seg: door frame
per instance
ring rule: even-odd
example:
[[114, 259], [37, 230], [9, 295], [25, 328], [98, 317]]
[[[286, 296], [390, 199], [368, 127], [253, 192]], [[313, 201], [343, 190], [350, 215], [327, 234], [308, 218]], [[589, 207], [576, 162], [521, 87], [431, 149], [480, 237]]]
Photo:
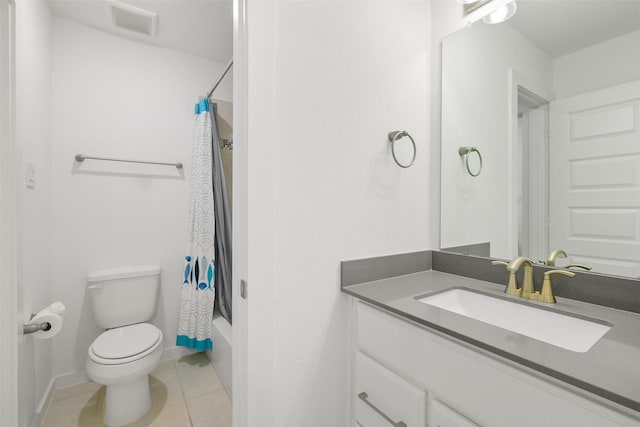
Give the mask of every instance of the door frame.
[[[523, 186], [522, 197], [522, 217], [527, 216], [528, 227], [522, 237], [522, 241], [518, 240], [518, 247], [523, 250], [520, 252], [535, 260], [545, 259], [549, 252], [549, 211], [550, 207], [549, 198], [549, 143], [549, 101], [541, 98], [520, 86], [519, 91], [519, 100], [529, 108], [524, 117], [519, 119], [519, 125], [522, 120], [526, 121], [523, 137], [526, 142], [521, 145], [522, 153], [522, 182]], [[526, 168], [523, 161], [527, 155]], [[523, 187], [527, 183], [525, 192]]]
[[[541, 102], [548, 103], [555, 100], [555, 94], [542, 83], [528, 77], [523, 73], [513, 68], [508, 68], [508, 108], [507, 117], [509, 141], [508, 146], [509, 171], [508, 196], [509, 221], [507, 230], [509, 235], [508, 244], [508, 249], [512, 256], [516, 256], [518, 245], [518, 206], [517, 199], [519, 189], [514, 185], [516, 174], [522, 174], [515, 148], [518, 141], [518, 108], [520, 87]], [[537, 212], [534, 216], [536, 222], [533, 226], [541, 230], [547, 228], [548, 224], [544, 212], [548, 212], [548, 191], [547, 186], [545, 182], [540, 190], [536, 206]], [[541, 147], [541, 150], [537, 153], [539, 158], [544, 159], [549, 147]], [[542, 237], [540, 241], [543, 246], [546, 239]], [[547, 171], [542, 171], [541, 174], [547, 175]], [[548, 146], [548, 135], [546, 141]]]
[[233, 412], [232, 417], [234, 426], [248, 427], [249, 396], [248, 355], [248, 303], [240, 293], [240, 281], [248, 278], [247, 258], [248, 254], [248, 189], [247, 118], [248, 114], [247, 109], [248, 96], [247, 91], [248, 70], [247, 23], [247, 0], [233, 0], [233, 23], [233, 135], [235, 142], [233, 158], [233, 226], [232, 305], [233, 321], [232, 332], [233, 336], [232, 355], [232, 400]]
[[[274, 106], [277, 98], [277, 78], [276, 31], [278, 2], [255, 0], [234, 0], [234, 38], [233, 97], [234, 101], [233, 234], [233, 370], [233, 427], [264, 426], [276, 426], [277, 394], [275, 390], [274, 366], [275, 350], [275, 324], [274, 307], [276, 283], [275, 278], [276, 206], [275, 188], [276, 170], [276, 108], [264, 108], [265, 104]], [[241, 279], [246, 283], [244, 298], [240, 289]]]
[[15, 2], [11, 0], [0, 0], [0, 236], [0, 317], [0, 389], [0, 424], [18, 426], [18, 347], [20, 334], [17, 309], [18, 301], [17, 276], [18, 272], [17, 241], [17, 191], [15, 155], [16, 150], [15, 129]]

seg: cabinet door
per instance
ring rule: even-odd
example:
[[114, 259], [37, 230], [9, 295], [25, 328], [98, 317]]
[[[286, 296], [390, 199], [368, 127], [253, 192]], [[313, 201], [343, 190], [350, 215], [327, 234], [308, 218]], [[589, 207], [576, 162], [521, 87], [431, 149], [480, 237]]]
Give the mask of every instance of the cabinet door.
[[393, 426], [426, 427], [426, 392], [417, 388], [405, 380], [367, 356], [360, 352], [356, 352], [356, 359], [355, 394], [354, 398], [355, 420], [363, 427], [388, 427]]
[[437, 400], [432, 400], [429, 409], [430, 426], [437, 427], [479, 427], [478, 425], [472, 422], [462, 415]]

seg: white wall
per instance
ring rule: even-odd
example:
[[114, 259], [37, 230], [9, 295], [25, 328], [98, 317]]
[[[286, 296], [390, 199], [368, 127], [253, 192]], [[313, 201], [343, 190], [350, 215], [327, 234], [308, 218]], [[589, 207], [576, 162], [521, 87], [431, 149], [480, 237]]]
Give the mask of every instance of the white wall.
[[[52, 248], [51, 217], [51, 149], [50, 145], [51, 125], [50, 107], [51, 103], [51, 18], [48, 3], [44, 1], [22, 1], [16, 2], [16, 138], [20, 174], [18, 180], [21, 220], [20, 256], [21, 272], [18, 286], [22, 295], [20, 306], [20, 321], [29, 323], [30, 315], [52, 303], [51, 283], [51, 252]], [[52, 340], [35, 340], [30, 334], [22, 337], [19, 371], [20, 419], [21, 425], [29, 425], [44, 397], [52, 376]], [[31, 162], [35, 167], [35, 188], [29, 189], [25, 187], [24, 162]]]
[[[256, 346], [249, 336], [249, 368], [255, 371], [250, 380], [248, 425], [275, 426], [346, 426], [349, 397], [347, 303], [339, 287], [339, 260], [427, 249], [430, 242], [430, 167], [433, 142], [430, 137], [430, 6], [428, 1], [324, 2], [249, 2], [248, 153], [249, 163], [247, 224], [235, 223], [235, 227], [248, 226], [249, 331], [252, 336], [261, 337], [264, 345]], [[415, 165], [406, 170], [394, 165], [386, 133], [393, 130], [408, 130], [417, 142], [418, 154]], [[252, 162], [261, 163], [259, 171], [251, 168]]]
[[[100, 331], [95, 324], [86, 289], [86, 273], [91, 270], [137, 264], [158, 264], [162, 266], [162, 287], [157, 313], [152, 322], [161, 328], [165, 337], [165, 349], [175, 346], [176, 324], [186, 238], [188, 189], [193, 122], [193, 106], [199, 95], [209, 92], [225, 65], [202, 58], [119, 38], [61, 18], [53, 18], [52, 131], [53, 252], [52, 262], [53, 298], [63, 300], [68, 309], [63, 332], [54, 338], [53, 375], [82, 372], [88, 347]], [[81, 166], [73, 161], [76, 153], [98, 156], [184, 163], [184, 177], [173, 167], [124, 164], [86, 160]], [[216, 92], [216, 97], [230, 100], [230, 86], [225, 83]]]
[[[513, 69], [520, 75], [551, 92], [552, 84], [552, 62], [550, 58], [509, 25], [487, 25], [479, 21], [472, 28], [461, 31], [447, 38], [444, 42], [442, 91], [443, 95], [442, 112], [442, 142], [441, 201], [442, 205], [441, 240], [443, 247], [491, 241], [491, 256], [509, 258], [516, 255], [512, 252], [514, 237], [510, 231], [515, 231], [513, 224], [510, 184], [512, 180], [510, 169], [511, 157], [509, 117], [510, 89], [509, 70]], [[480, 150], [483, 160], [483, 171], [478, 177], [472, 178], [466, 171], [463, 160], [458, 153], [459, 146], [475, 146]]]
[[572, 53], [554, 60], [554, 81], [555, 91], [558, 99], [601, 89], [638, 80], [640, 73], [640, 56], [638, 52], [640, 44], [640, 30]]

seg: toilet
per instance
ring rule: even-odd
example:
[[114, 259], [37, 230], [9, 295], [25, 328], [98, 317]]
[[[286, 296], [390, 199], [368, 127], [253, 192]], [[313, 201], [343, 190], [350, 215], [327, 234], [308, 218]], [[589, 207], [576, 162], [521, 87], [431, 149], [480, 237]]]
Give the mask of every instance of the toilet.
[[88, 292], [97, 326], [106, 331], [96, 338], [89, 347], [86, 362], [86, 373], [91, 380], [106, 387], [104, 423], [108, 426], [120, 426], [135, 421], [151, 409], [151, 398], [149, 384], [149, 374], [158, 364], [163, 351], [163, 334], [157, 327], [147, 322], [155, 313], [159, 291], [160, 275], [160, 266], [131, 266], [91, 272], [87, 276]]

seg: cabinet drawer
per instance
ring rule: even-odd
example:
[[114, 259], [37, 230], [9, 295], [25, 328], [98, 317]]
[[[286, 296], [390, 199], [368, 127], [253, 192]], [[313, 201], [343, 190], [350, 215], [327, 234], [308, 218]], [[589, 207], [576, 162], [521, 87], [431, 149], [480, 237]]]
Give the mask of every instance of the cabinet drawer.
[[426, 423], [426, 392], [417, 388], [364, 354], [356, 351], [355, 370], [355, 386], [354, 405], [356, 422], [365, 427], [389, 427], [403, 421], [407, 427], [424, 427]]
[[431, 400], [429, 407], [430, 426], [437, 427], [479, 427], [478, 425], [472, 422], [462, 415], [442, 403], [437, 400]]

